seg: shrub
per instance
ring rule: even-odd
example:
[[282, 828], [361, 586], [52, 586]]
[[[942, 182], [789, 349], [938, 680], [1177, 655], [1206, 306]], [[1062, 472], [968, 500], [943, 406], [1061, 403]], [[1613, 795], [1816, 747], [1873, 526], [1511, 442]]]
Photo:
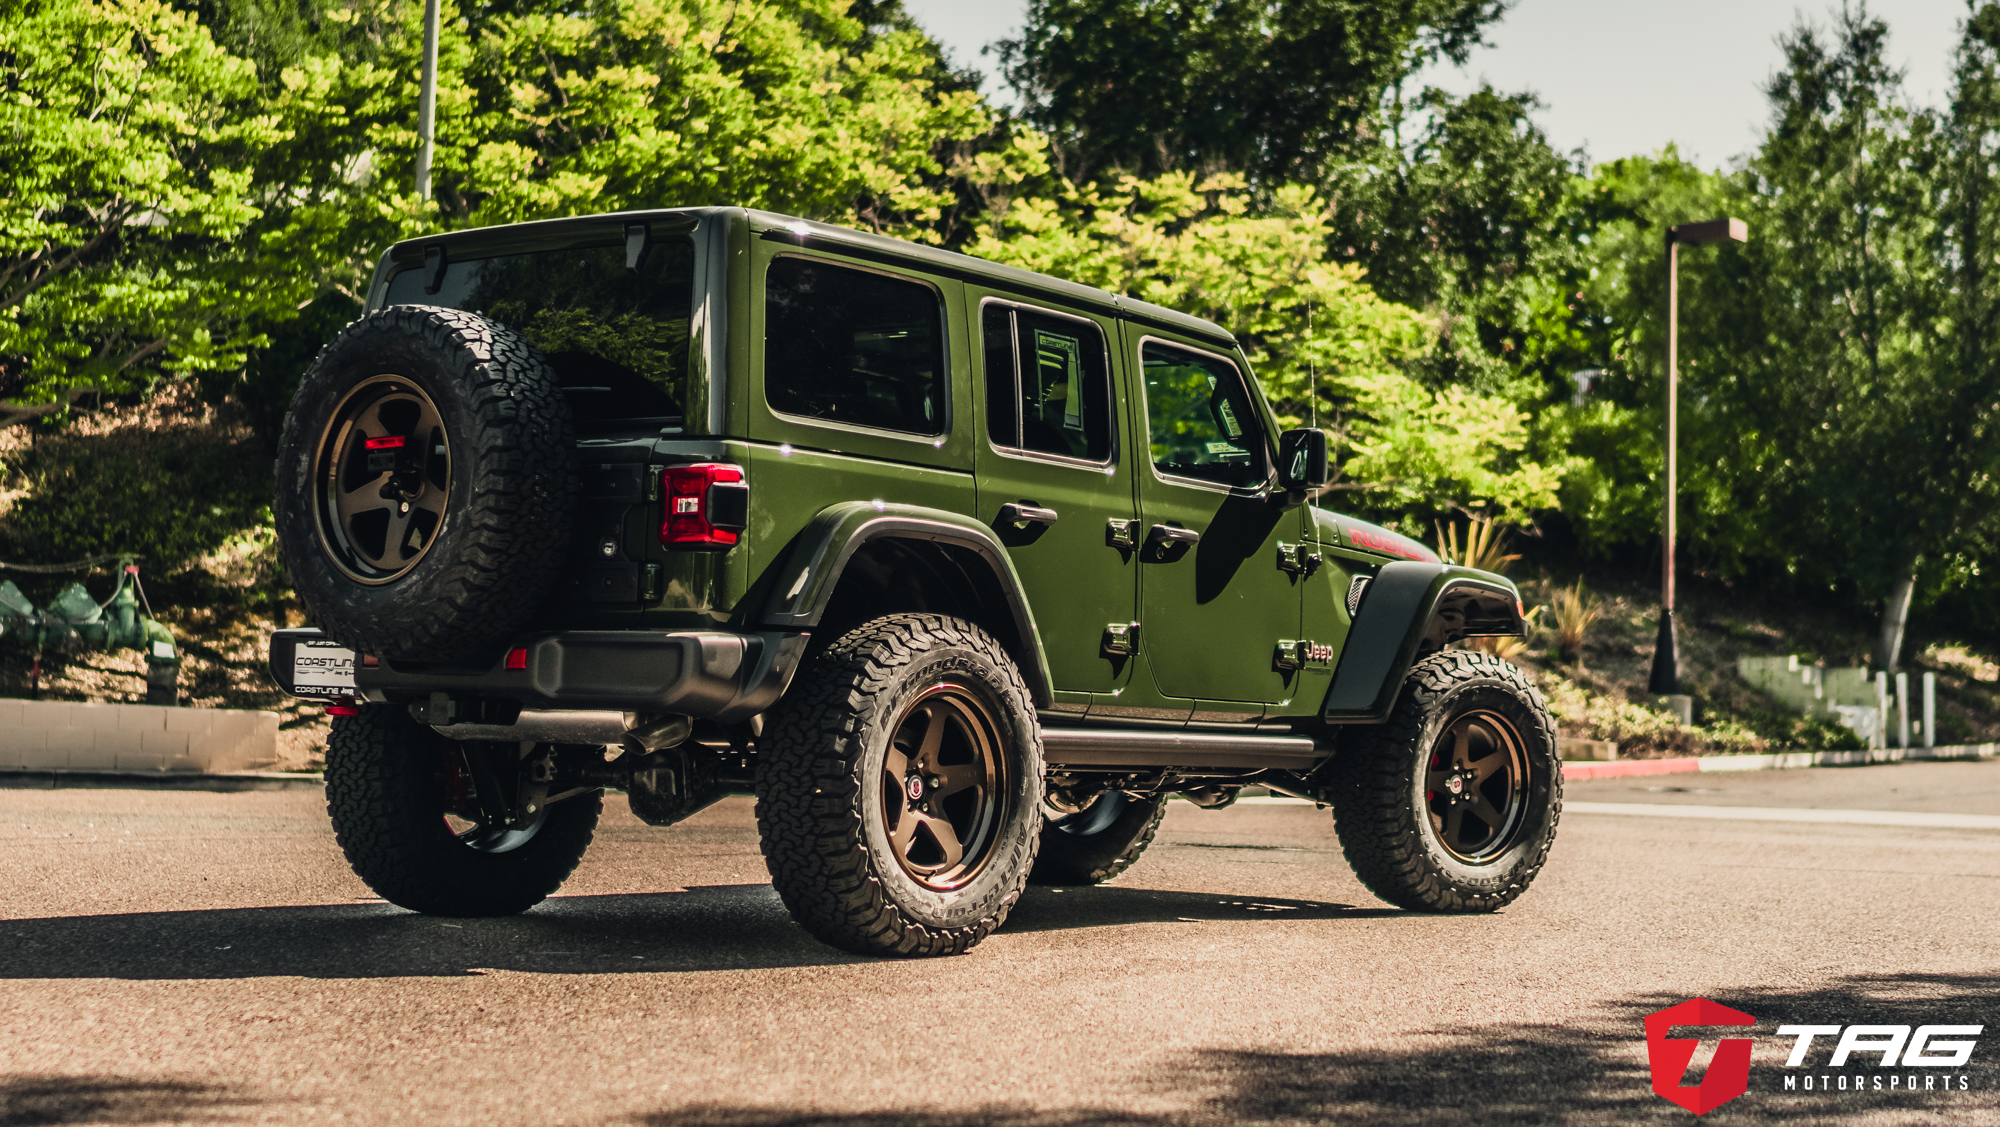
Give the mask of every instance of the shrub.
[[19, 498], [0, 520], [0, 552], [11, 562], [51, 564], [101, 554], [130, 553], [143, 557], [148, 574], [166, 574], [214, 551], [249, 529], [270, 526], [271, 464], [239, 431], [182, 425], [155, 429], [129, 427], [94, 435], [43, 435], [30, 447], [16, 449], [6, 485]]
[[1559, 727], [1588, 739], [1615, 741], [1621, 755], [1630, 758], [1653, 758], [1763, 752], [1769, 748], [1769, 740], [1731, 718], [1712, 718], [1704, 728], [1683, 725], [1671, 714], [1607, 695], [1595, 694], [1560, 676], [1544, 676], [1541, 687]]

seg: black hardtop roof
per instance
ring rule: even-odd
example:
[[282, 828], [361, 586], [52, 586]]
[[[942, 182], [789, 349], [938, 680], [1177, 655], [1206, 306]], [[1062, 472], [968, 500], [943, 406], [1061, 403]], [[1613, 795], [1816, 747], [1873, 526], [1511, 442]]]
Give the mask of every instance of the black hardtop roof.
[[427, 235], [393, 244], [383, 255], [378, 284], [391, 264], [420, 264], [427, 247], [441, 247], [449, 257], [455, 249], [477, 250], [482, 256], [552, 249], [580, 238], [622, 240], [627, 224], [641, 222], [661, 226], [663, 234], [677, 227], [690, 230], [706, 218], [746, 217], [755, 235], [862, 257], [893, 260], [1010, 290], [1038, 293], [1114, 316], [1123, 316], [1233, 346], [1236, 338], [1220, 325], [1154, 304], [1063, 279], [899, 239], [780, 214], [749, 209], [706, 207], [639, 210], [535, 221]]

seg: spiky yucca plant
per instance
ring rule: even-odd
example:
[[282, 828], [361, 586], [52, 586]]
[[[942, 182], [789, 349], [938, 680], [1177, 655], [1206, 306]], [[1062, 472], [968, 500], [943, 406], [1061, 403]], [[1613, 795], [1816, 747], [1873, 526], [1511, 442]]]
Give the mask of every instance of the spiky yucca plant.
[[1508, 533], [1502, 525], [1488, 514], [1467, 512], [1467, 522], [1462, 528], [1456, 521], [1434, 522], [1437, 549], [1441, 557], [1448, 562], [1504, 575], [1507, 565], [1520, 558], [1519, 554], [1506, 552]]
[[1590, 626], [1603, 615], [1602, 601], [1596, 596], [1586, 592], [1583, 581], [1579, 579], [1572, 587], [1556, 589], [1549, 604], [1556, 620], [1558, 651], [1562, 661], [1572, 662], [1581, 667], [1583, 646]]

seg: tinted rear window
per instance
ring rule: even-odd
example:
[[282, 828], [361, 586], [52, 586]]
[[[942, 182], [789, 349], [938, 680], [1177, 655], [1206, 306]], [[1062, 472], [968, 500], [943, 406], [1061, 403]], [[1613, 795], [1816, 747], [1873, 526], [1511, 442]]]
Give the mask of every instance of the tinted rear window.
[[689, 363], [689, 336], [694, 294], [694, 258], [691, 244], [668, 241], [652, 245], [637, 271], [627, 271], [623, 244], [449, 262], [438, 294], [425, 294], [421, 269], [404, 270], [390, 280], [386, 304], [434, 305], [475, 311], [519, 331], [547, 355], [560, 380], [578, 422], [636, 418], [680, 418], [685, 409]]
[[945, 432], [946, 373], [940, 302], [935, 290], [918, 282], [807, 259], [785, 257], [772, 261], [766, 278], [765, 395], [773, 410], [816, 419], [925, 435]]

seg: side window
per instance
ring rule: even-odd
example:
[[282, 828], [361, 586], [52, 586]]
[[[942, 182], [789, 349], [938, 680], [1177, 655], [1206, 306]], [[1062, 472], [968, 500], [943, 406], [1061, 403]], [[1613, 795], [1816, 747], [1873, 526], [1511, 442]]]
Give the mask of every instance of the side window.
[[1143, 347], [1142, 356], [1152, 460], [1159, 473], [1236, 486], [1260, 484], [1266, 476], [1261, 453], [1264, 444], [1254, 405], [1235, 365], [1219, 358], [1149, 340]]
[[772, 261], [766, 279], [765, 391], [773, 410], [805, 417], [925, 435], [942, 434], [946, 428], [947, 369], [938, 294], [921, 283], [813, 260], [785, 257]]
[[1097, 462], [1109, 460], [1113, 445], [1112, 402], [1106, 352], [1101, 332], [1095, 324], [989, 303], [982, 316], [989, 437], [996, 446]]
[[1007, 306], [988, 303], [982, 313], [982, 334], [986, 391], [986, 419], [988, 435], [993, 445], [1005, 448], [1018, 448], [1020, 444], [1018, 401], [1019, 394], [1013, 335], [1013, 310]]

